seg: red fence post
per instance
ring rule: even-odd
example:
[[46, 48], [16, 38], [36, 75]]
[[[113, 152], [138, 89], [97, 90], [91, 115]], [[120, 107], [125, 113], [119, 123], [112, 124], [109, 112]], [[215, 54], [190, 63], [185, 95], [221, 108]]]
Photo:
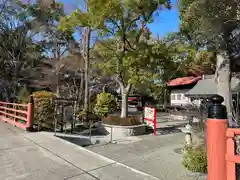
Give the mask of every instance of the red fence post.
[[[13, 105], [13, 109], [16, 110], [17, 110], [17, 105]], [[17, 112], [15, 111], [14, 110], [14, 115], [17, 116]], [[15, 123], [17, 119], [16, 118], [16, 117], [13, 118], [14, 120]]]
[[33, 127], [33, 114], [34, 104], [33, 97], [31, 96], [29, 96], [29, 99], [27, 109], [27, 120], [26, 129], [31, 131]]
[[226, 163], [226, 144], [227, 136], [226, 138], [227, 124], [227, 118], [226, 107], [220, 104], [224, 101], [223, 97], [217, 95], [212, 97], [212, 99], [213, 105], [209, 108], [207, 124], [207, 142], [208, 164], [208, 180], [227, 180]]
[[231, 132], [228, 128], [227, 134], [226, 132], [227, 136], [227, 142], [226, 146], [227, 151], [226, 158], [227, 159], [226, 166], [227, 177], [226, 180], [235, 180], [237, 179], [236, 174], [236, 162], [233, 161], [229, 159], [228, 160], [229, 156], [232, 157], [236, 156], [235, 155], [235, 144], [234, 140], [235, 134], [232, 130]]
[[157, 124], [156, 119], [156, 108], [154, 108], [154, 136], [157, 136], [157, 129], [156, 122]]
[[7, 117], [7, 111], [6, 107], [7, 109], [7, 104], [2, 105], [4, 106], [4, 110], [5, 114], [4, 115], [6, 119]]

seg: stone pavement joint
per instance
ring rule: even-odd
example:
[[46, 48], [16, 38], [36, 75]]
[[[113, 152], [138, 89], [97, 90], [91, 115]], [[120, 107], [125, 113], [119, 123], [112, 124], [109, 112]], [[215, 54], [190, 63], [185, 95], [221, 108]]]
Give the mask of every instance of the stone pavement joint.
[[[94, 156], [98, 156], [98, 157], [110, 162], [111, 163], [105, 166], [108, 166], [112, 164], [115, 164], [119, 166], [122, 166], [134, 172], [138, 173], [142, 175], [147, 176], [156, 180], [162, 180], [158, 178], [141, 171], [138, 170], [126, 165], [112, 159], [101, 155], [95, 152], [88, 149], [84, 148], [80, 146], [78, 146], [76, 147], [88, 153], [93, 155]], [[72, 143], [65, 140], [59, 138], [59, 141], [61, 141], [65, 143], [65, 144], [69, 144], [73, 145]], [[49, 136], [53, 135], [55, 133], [42, 132], [45, 134]], [[90, 172], [101, 168], [102, 167], [94, 169], [88, 171], [86, 172]], [[76, 146], [75, 144], [74, 146]]]
[[[87, 172], [91, 172], [108, 166], [116, 164], [116, 165], [124, 167], [136, 173], [140, 174], [144, 176], [147, 176], [155, 180], [162, 180], [158, 178], [143, 172], [126, 165], [109, 158], [106, 157], [92, 151], [87, 149], [80, 146], [78, 146], [76, 147], [82, 150], [87, 152], [88, 153], [93, 155], [94, 156], [98, 156], [98, 157], [110, 162], [110, 164], [104, 165], [104, 166], [89, 170], [90, 171], [85, 171]], [[65, 140], [59, 138], [59, 141], [63, 141], [64, 143], [73, 145], [72, 143]], [[50, 135], [50, 136], [54, 134], [52, 133], [47, 133], [45, 132], [44, 134]], [[76, 146], [75, 144], [74, 146]]]
[[[71, 162], [55, 153], [48, 149], [38, 143], [36, 143], [30, 139], [26, 137], [23, 138], [25, 138], [32, 142], [34, 144], [42, 148], [56, 156], [70, 164], [75, 167], [79, 169], [84, 172], [84, 173], [81, 174], [87, 173], [85, 174], [87, 174], [93, 177], [94, 178], [99, 179], [93, 175], [89, 173], [83, 169], [77, 166]], [[98, 167], [101, 168], [103, 167]], [[68, 177], [67, 179], [69, 179]]]
[[[89, 153], [94, 155], [95, 156], [99, 156], [99, 157], [104, 159], [108, 161], [112, 161], [112, 164], [114, 164], [125, 167], [129, 169], [134, 172], [147, 176], [148, 176], [155, 179], [156, 180], [162, 180], [158, 178], [143, 172], [138, 170], [126, 165], [121, 163], [114, 160], [101, 155], [85, 148], [79, 146], [77, 147]], [[65, 140], [60, 139], [60, 140], [65, 142]], [[65, 143], [69, 143], [71, 144], [73, 143], [67, 142]], [[92, 171], [94, 170], [89, 170]]]
[[114, 164], [115, 164], [117, 163], [112, 163], [110, 164], [96, 168], [91, 170], [84, 173], [82, 173], [72, 176], [68, 178], [64, 179], [65, 180], [71, 179], [82, 175], [86, 173], [87, 174], [88, 174], [93, 177], [97, 179], [100, 179], [96, 177], [95, 177], [90, 174], [91, 171], [94, 171], [99, 169], [104, 168], [108, 166], [110, 166]]
[[0, 179], [15, 180], [41, 180], [45, 179], [58, 180], [160, 180], [157, 178], [125, 165], [110, 159], [103, 156], [54, 136], [50, 133], [29, 133], [20, 130], [7, 123], [0, 121]]

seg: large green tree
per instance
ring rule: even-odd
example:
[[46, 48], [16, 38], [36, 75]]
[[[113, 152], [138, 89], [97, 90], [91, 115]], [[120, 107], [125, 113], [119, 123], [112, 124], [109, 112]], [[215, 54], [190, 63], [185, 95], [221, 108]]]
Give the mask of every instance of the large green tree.
[[231, 75], [232, 49], [232, 45], [231, 38], [233, 35], [234, 30], [238, 27], [239, 17], [239, 6], [237, 1], [231, 0], [225, 1], [227, 0], [180, 0], [180, 7], [181, 31], [189, 36], [191, 40], [195, 42], [199, 47], [203, 47], [216, 53], [217, 62], [216, 65], [216, 75], [215, 77], [218, 88], [218, 94], [223, 96], [225, 100], [224, 102], [227, 108], [228, 113], [228, 117], [230, 126], [233, 126], [232, 98], [231, 91]]
[[160, 60], [156, 61], [161, 63], [157, 64], [155, 70], [158, 75], [157, 79], [152, 87], [152, 91], [155, 97], [156, 98], [161, 99], [165, 101], [165, 106], [167, 103], [168, 92], [167, 83], [171, 80], [179, 77], [188, 76], [200, 76], [203, 74], [211, 74], [215, 72], [215, 64], [216, 62], [213, 53], [206, 50], [200, 50], [196, 47], [183, 35], [179, 33], [172, 33], [167, 36], [163, 39], [159, 40], [159, 39], [154, 41], [154, 47], [157, 51], [163, 54], [155, 58], [160, 58]]
[[25, 11], [20, 15], [23, 17], [32, 17], [28, 19], [25, 23], [29, 28], [33, 32], [38, 35], [38, 42], [45, 51], [45, 59], [47, 59], [54, 69], [52, 77], [52, 81], [54, 81], [51, 88], [56, 91], [57, 96], [60, 96], [60, 68], [61, 70], [60, 63], [61, 59], [65, 56], [75, 42], [71, 31], [65, 31], [63, 32], [58, 30], [59, 21], [61, 17], [65, 16], [64, 8], [62, 3], [58, 3], [54, 0], [49, 1], [42, 1], [23, 3], [19, 2], [20, 6], [24, 8]]
[[114, 80], [119, 84], [121, 91], [122, 98], [121, 117], [127, 117], [128, 113], [128, 94], [133, 84], [137, 83], [141, 83], [149, 79], [151, 65], [154, 60], [151, 46], [149, 47], [147, 40], [149, 39], [150, 33], [146, 26], [153, 21], [154, 13], [160, 10], [161, 6], [165, 5], [170, 9], [170, 1], [166, 0], [151, 0], [147, 1], [135, 0], [117, 0], [113, 1], [109, 0], [87, 0], [88, 12], [86, 13], [80, 10], [77, 10], [68, 17], [62, 20], [62, 28], [63, 30], [75, 27], [90, 27], [103, 35], [103, 40], [100, 41], [103, 46], [101, 48], [107, 48], [110, 54], [112, 54], [112, 58], [104, 58], [103, 62], [99, 65], [101, 68], [114, 76]]
[[40, 45], [33, 40], [34, 34], [30, 32], [28, 27], [25, 23], [26, 21], [26, 17], [23, 18], [19, 15], [26, 10], [17, 4], [16, 1], [9, 0], [7, 1], [1, 1], [0, 8], [1, 12], [0, 15], [0, 54], [1, 52], [0, 61], [0, 74], [1, 78], [0, 79], [2, 87], [1, 88], [0, 93], [3, 98], [7, 100], [14, 100], [18, 92], [25, 84], [29, 84], [29, 80], [33, 77], [37, 66], [42, 58], [42, 54], [43, 50]]

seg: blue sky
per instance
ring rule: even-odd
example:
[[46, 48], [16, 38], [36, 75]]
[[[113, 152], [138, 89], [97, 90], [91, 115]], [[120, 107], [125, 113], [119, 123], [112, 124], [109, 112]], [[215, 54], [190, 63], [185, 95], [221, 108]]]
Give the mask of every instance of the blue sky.
[[[148, 26], [152, 32], [154, 37], [155, 36], [159, 35], [161, 37], [162, 37], [168, 34], [168, 33], [175, 32], [179, 31], [179, 23], [180, 23], [178, 11], [176, 4], [177, 4], [177, 0], [172, 0], [172, 5], [174, 7], [170, 10], [161, 10], [158, 15], [154, 17], [154, 22]], [[67, 10], [74, 9], [79, 5], [80, 5], [83, 0], [57, 0], [64, 3]]]
[[[178, 32], [179, 30], [179, 25], [180, 23], [178, 10], [176, 6], [169, 10], [164, 10], [160, 12], [158, 16], [154, 17], [154, 22], [148, 26], [151, 30], [153, 34], [154, 35], [158, 35], [161, 37], [162, 37], [167, 34], [171, 32]], [[173, 1], [176, 2], [176, 0]]]

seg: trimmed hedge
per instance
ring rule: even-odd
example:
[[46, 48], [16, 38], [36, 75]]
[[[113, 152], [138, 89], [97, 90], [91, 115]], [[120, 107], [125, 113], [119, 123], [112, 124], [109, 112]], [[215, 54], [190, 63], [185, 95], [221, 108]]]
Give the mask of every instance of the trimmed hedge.
[[55, 109], [53, 101], [55, 97], [56, 97], [54, 93], [46, 91], [37, 91], [32, 94], [34, 101], [34, 125], [37, 125], [38, 130], [53, 129], [54, 127]]

